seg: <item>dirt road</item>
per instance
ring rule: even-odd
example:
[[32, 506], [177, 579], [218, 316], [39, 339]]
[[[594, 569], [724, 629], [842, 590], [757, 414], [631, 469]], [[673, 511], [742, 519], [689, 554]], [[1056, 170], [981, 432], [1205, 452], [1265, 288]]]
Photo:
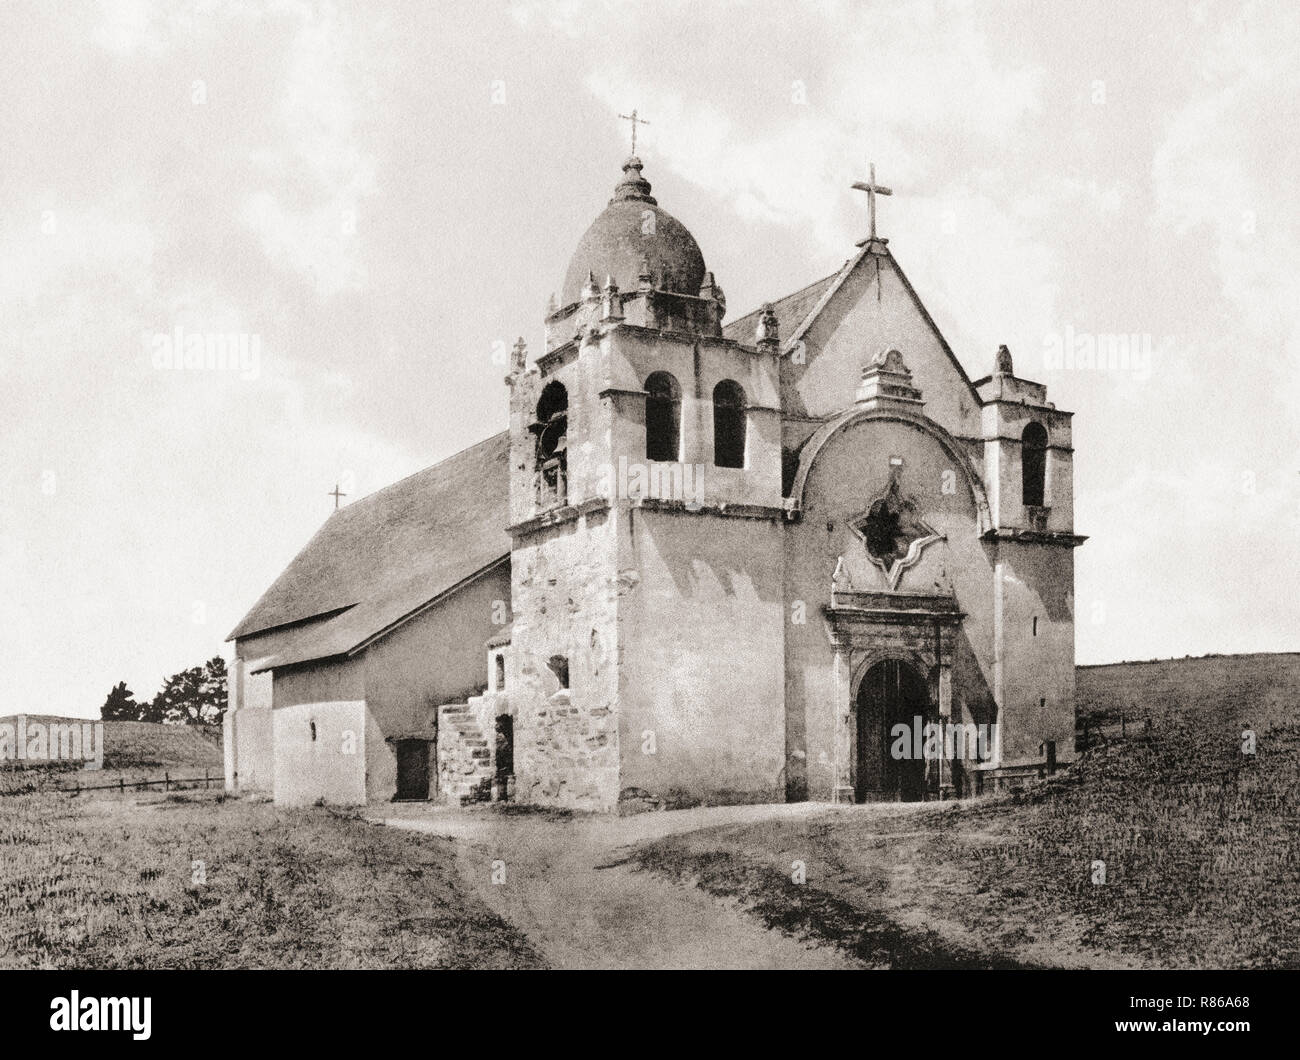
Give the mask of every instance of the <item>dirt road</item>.
[[850, 958], [830, 948], [815, 949], [765, 927], [739, 910], [690, 887], [682, 887], [618, 863], [621, 848], [672, 834], [716, 826], [825, 813], [825, 805], [791, 804], [711, 808], [620, 817], [557, 818], [538, 814], [499, 814], [486, 809], [446, 810], [422, 806], [388, 808], [375, 818], [388, 826], [449, 837], [457, 841], [457, 865], [465, 880], [492, 909], [522, 931], [553, 967], [566, 968], [853, 968]]

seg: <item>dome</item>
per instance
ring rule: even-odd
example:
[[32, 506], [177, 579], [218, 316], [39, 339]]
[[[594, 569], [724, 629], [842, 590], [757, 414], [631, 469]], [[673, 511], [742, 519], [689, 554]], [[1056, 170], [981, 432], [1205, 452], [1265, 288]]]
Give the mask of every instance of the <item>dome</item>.
[[[642, 164], [634, 155], [623, 164], [624, 175], [607, 207], [586, 230], [569, 262], [559, 304], [564, 307], [580, 301], [589, 272], [601, 288], [610, 276], [622, 291], [636, 290], [644, 261], [651, 267], [656, 289], [698, 296], [705, 274], [704, 260], [698, 244], [685, 226], [657, 205], [649, 183], [641, 176]], [[653, 225], [645, 215], [647, 210], [653, 214]]]

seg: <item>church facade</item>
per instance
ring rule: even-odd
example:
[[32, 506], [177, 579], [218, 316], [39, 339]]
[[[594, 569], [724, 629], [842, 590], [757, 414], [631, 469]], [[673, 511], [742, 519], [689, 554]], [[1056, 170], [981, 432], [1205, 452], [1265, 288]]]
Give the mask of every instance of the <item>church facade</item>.
[[634, 156], [608, 204], [581, 239], [546, 319], [545, 347], [531, 359], [520, 341], [508, 366], [509, 430], [335, 513], [236, 629], [226, 753], [227, 786], [269, 792], [280, 802], [511, 798], [525, 803], [601, 810], [808, 799], [842, 801], [956, 797], [1020, 782], [1074, 758], [1074, 601], [1071, 421], [1038, 384], [1018, 377], [1005, 346], [992, 357], [989, 376], [971, 381], [875, 229], [838, 272], [730, 323], [723, 294], [690, 231], [659, 205]]

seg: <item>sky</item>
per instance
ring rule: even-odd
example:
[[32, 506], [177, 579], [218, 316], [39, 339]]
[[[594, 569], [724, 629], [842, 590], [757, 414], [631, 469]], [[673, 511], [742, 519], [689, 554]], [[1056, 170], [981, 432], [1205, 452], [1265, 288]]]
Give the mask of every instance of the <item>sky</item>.
[[[1076, 558], [1077, 656], [1084, 663], [1228, 652], [1300, 650], [1300, 222], [1293, 193], [1300, 160], [1300, 10], [1293, 5], [1187, 3], [723, 2], [316, 3], [305, 0], [111, 0], [99, 4], [0, 3], [0, 409], [0, 714], [22, 710], [92, 716], [119, 679], [145, 699], [172, 673], [227, 650], [226, 635], [332, 510], [336, 482], [351, 501], [505, 428], [504, 352], [519, 334], [540, 349], [544, 308], [582, 231], [606, 203], [628, 150], [626, 111], [646, 117], [637, 148], [660, 203], [692, 229], [736, 316], [835, 271], [866, 232], [865, 203], [849, 186], [873, 163], [894, 196], [879, 201], [880, 231], [972, 378], [988, 374], [998, 344], [1012, 348], [1018, 374], [1047, 384], [1052, 401], [1075, 412]], [[211, 334], [243, 337], [229, 367], [187, 367], [174, 349]], [[1124, 335], [1135, 354], [1091, 368], [1054, 354]]]

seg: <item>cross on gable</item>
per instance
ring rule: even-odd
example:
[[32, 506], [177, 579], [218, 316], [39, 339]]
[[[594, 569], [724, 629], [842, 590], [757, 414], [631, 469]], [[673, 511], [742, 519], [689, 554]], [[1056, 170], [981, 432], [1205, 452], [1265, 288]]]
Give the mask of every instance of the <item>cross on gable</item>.
[[342, 492], [341, 492], [338, 484], [336, 483], [334, 490], [326, 494], [334, 497], [335, 501], [335, 510], [339, 510], [339, 499], [348, 495]]
[[634, 108], [630, 115], [619, 114], [619, 119], [628, 120], [631, 124], [631, 155], [636, 156], [636, 141], [637, 131], [636, 126], [639, 124], [646, 125], [651, 124], [646, 120], [638, 118], [638, 111]]
[[865, 182], [856, 182], [852, 184], [852, 189], [866, 192], [868, 197], [869, 217], [869, 241], [877, 239], [876, 224], [876, 195], [892, 196], [892, 189], [877, 184], [876, 180], [874, 162], [869, 165], [869, 180]]

